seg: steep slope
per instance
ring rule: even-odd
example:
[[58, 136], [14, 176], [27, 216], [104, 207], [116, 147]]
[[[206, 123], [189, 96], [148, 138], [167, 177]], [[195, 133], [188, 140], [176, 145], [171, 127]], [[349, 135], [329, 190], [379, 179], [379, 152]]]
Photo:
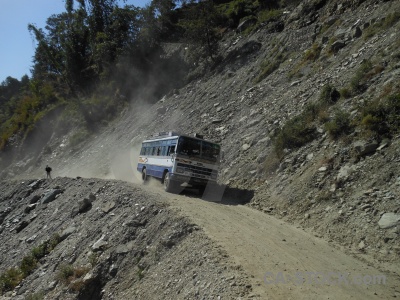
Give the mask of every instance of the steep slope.
[[[75, 178], [58, 178], [52, 181], [40, 180], [30, 180], [23, 182], [1, 182], [0, 193], [0, 291], [5, 294], [1, 299], [26, 299], [30, 297], [37, 299], [86, 299], [209, 299], [213, 298], [234, 299], [247, 295], [251, 290], [245, 274], [227, 258], [225, 251], [214, 245], [198, 226], [171, 210], [162, 195], [122, 181]], [[18, 273], [15, 269], [23, 271], [26, 278], [14, 289], [9, 286]]]
[[[54, 139], [50, 142], [51, 154], [41, 153], [37, 164], [28, 157], [19, 162], [20, 167], [4, 171], [22, 178], [43, 176], [43, 164], [48, 163], [53, 167], [55, 176], [75, 176], [113, 178], [136, 181], [135, 160], [140, 142], [154, 132], [172, 130], [203, 133], [206, 137], [221, 143], [225, 153], [220, 172], [220, 183], [255, 193], [249, 205], [265, 213], [305, 228], [340, 249], [385, 270], [399, 274], [399, 224], [400, 202], [399, 165], [400, 149], [398, 132], [387, 140], [366, 134], [359, 119], [370, 100], [383, 99], [388, 95], [399, 93], [399, 17], [400, 5], [398, 1], [304, 1], [297, 7], [284, 12], [280, 21], [265, 24], [254, 33], [248, 35], [233, 33], [226, 35], [221, 43], [224, 59], [212, 72], [163, 98], [153, 106], [135, 104], [124, 112], [114, 124], [76, 149], [67, 148], [68, 140]], [[308, 105], [319, 103], [323, 89], [329, 84], [339, 90], [343, 96], [312, 122], [313, 132], [312, 138], [302, 146], [283, 148], [278, 158], [274, 140], [282, 127], [305, 110]], [[349, 112], [352, 130], [340, 138], [331, 137], [323, 119], [334, 120], [338, 109]], [[388, 216], [394, 216], [390, 226], [381, 226]], [[362, 88], [353, 93], [354, 84], [362, 84]], [[362, 68], [369, 64], [368, 71]]]

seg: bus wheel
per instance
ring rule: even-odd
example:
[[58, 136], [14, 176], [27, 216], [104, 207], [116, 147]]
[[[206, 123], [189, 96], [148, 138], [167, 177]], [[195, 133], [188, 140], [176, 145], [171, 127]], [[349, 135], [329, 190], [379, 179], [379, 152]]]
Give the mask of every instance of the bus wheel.
[[166, 192], [173, 193], [175, 192], [175, 184], [170, 179], [170, 173], [168, 172], [167, 171], [164, 177], [164, 189]]
[[147, 171], [145, 167], [142, 171], [142, 178], [143, 182], [146, 182], [147, 180]]

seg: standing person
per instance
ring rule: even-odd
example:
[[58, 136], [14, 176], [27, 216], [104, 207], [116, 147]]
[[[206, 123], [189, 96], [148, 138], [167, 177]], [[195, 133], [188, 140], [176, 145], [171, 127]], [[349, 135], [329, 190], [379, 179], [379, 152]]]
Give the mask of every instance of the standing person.
[[46, 166], [45, 170], [47, 175], [47, 180], [48, 178], [52, 179], [51, 174], [52, 168], [47, 165]]

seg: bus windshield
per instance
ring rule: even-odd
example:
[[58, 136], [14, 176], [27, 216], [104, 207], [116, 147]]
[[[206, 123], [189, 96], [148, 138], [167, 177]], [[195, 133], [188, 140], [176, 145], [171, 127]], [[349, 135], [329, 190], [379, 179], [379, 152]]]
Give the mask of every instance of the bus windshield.
[[212, 161], [217, 161], [220, 151], [220, 146], [217, 144], [187, 137], [180, 136], [178, 143], [177, 154], [180, 155], [184, 155], [190, 157], [200, 158]]

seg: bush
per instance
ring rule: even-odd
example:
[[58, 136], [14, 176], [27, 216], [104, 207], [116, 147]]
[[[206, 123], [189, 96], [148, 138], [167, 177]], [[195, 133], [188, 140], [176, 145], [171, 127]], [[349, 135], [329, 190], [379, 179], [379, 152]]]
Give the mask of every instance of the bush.
[[400, 93], [389, 96], [381, 102], [379, 99], [370, 102], [363, 108], [362, 112], [361, 121], [361, 125], [367, 130], [371, 132], [377, 137], [382, 136], [390, 136], [400, 131]]
[[51, 252], [57, 245], [61, 240], [59, 235], [55, 234], [48, 240], [43, 243], [37, 247], [33, 248], [30, 255], [24, 257], [21, 262], [19, 268], [14, 268], [8, 269], [5, 273], [0, 276], [0, 294], [9, 291], [13, 289], [25, 278], [34, 271], [37, 266], [37, 261], [43, 257]]
[[277, 55], [271, 59], [267, 59], [261, 63], [261, 70], [260, 74], [256, 77], [255, 83], [258, 83], [275, 71], [275, 70], [279, 68], [280, 64], [284, 62], [286, 60], [287, 54], [281, 52], [281, 50], [277, 50], [280, 48], [278, 46], [274, 48], [273, 53], [278, 53], [278, 55]]
[[37, 263], [37, 261], [33, 255], [29, 255], [29, 256], [24, 257], [21, 263], [20, 268], [21, 272], [22, 272], [24, 277], [26, 277], [33, 272], [34, 269], [36, 269]]
[[328, 84], [324, 86], [321, 92], [319, 99], [320, 103], [324, 105], [332, 105], [336, 103], [339, 99], [341, 95], [336, 89], [335, 87], [329, 84]]
[[322, 48], [318, 44], [314, 43], [311, 48], [307, 50], [304, 54], [303, 61], [314, 61], [318, 59], [320, 55]]
[[279, 19], [282, 14], [282, 12], [281, 10], [273, 9], [271, 10], [264, 10], [260, 11], [257, 15], [258, 22], [261, 23], [269, 22], [274, 21]]
[[284, 149], [291, 149], [300, 147], [313, 140], [315, 136], [315, 127], [311, 126], [306, 114], [301, 114], [288, 121], [279, 132], [275, 138], [274, 143], [275, 152], [280, 160], [284, 155]]
[[368, 39], [375, 35], [379, 32], [383, 30], [389, 29], [391, 27], [400, 20], [400, 12], [396, 11], [386, 16], [386, 18], [383, 18], [378, 21], [367, 28], [363, 34], [364, 38], [364, 39]]
[[355, 76], [351, 79], [350, 84], [350, 88], [352, 95], [356, 95], [363, 92], [366, 88], [366, 84], [367, 76], [368, 72], [372, 69], [372, 63], [368, 60], [364, 61], [356, 72]]
[[351, 128], [350, 121], [350, 114], [341, 110], [337, 110], [334, 116], [333, 120], [330, 121], [325, 124], [325, 128], [328, 133], [334, 138], [338, 138], [340, 136], [349, 132]]
[[44, 298], [44, 292], [42, 291], [32, 294], [30, 294], [24, 299], [27, 300], [43, 300]]
[[73, 280], [74, 270], [73, 266], [68, 264], [62, 264], [59, 269], [56, 277], [57, 277], [58, 280], [66, 284], [68, 284]]
[[23, 275], [20, 269], [16, 268], [9, 268], [5, 273], [0, 276], [0, 294], [13, 290], [22, 280], [23, 279]]

